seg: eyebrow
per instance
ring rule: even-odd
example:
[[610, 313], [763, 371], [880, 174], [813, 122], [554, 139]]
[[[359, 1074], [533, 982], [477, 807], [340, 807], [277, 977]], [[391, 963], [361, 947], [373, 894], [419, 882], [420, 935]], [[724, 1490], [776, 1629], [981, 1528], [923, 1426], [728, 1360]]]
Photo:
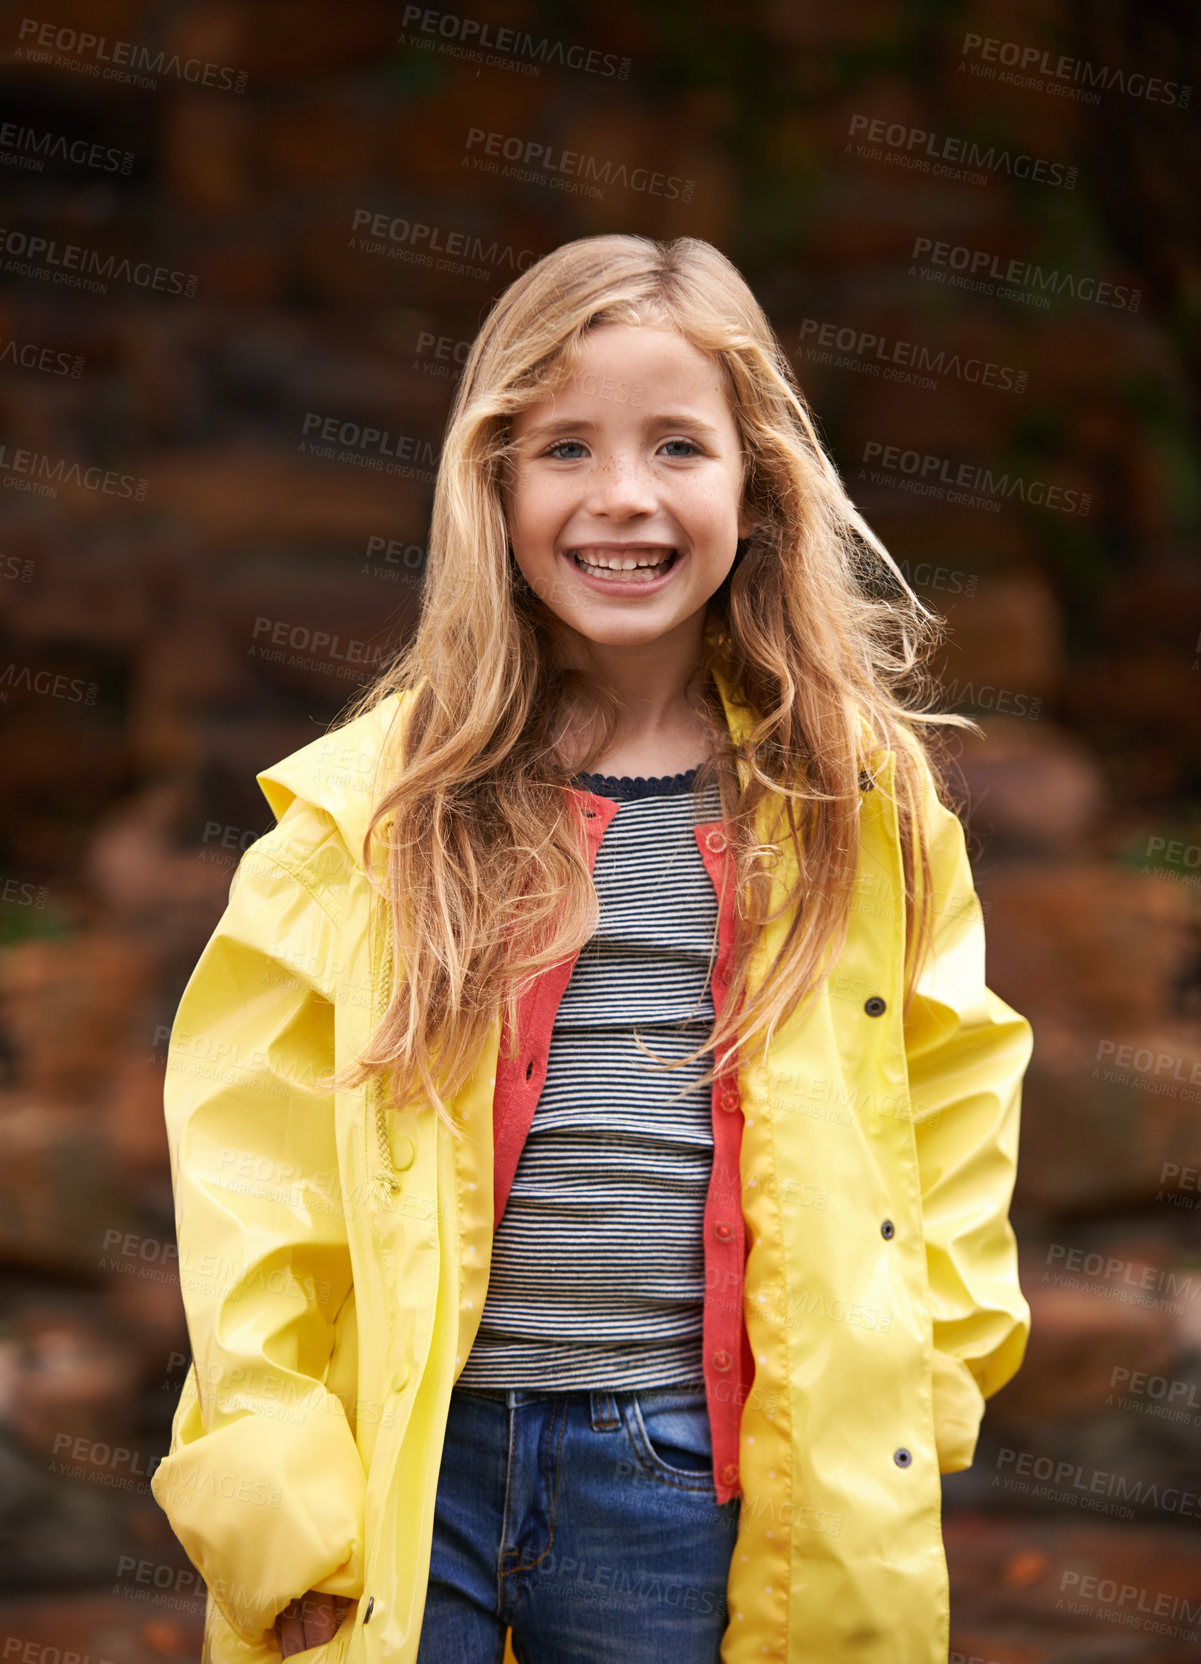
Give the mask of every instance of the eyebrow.
[[[718, 441], [721, 437], [717, 430], [697, 416], [686, 412], [667, 412], [648, 415], [643, 422], [644, 428], [677, 426], [692, 428]], [[559, 417], [545, 421], [528, 429], [525, 437], [529, 439], [545, 437], [564, 432], [593, 432], [599, 424], [591, 420]]]

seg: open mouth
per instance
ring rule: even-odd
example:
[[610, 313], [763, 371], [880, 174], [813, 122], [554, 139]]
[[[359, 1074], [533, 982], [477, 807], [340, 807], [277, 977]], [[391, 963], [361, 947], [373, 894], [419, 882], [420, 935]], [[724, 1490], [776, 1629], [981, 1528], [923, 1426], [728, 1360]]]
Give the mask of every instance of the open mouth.
[[678, 558], [678, 550], [636, 550], [607, 552], [584, 555], [579, 549], [565, 551], [577, 568], [589, 576], [609, 583], [631, 585], [645, 584], [662, 577], [672, 570]]

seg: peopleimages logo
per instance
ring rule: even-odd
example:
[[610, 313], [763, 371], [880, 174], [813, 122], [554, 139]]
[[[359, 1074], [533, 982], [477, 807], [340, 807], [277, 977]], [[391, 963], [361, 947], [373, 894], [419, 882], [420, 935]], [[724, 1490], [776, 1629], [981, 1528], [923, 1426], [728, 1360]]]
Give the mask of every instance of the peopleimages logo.
[[189, 83], [242, 93], [247, 83], [247, 73], [197, 58], [188, 58], [124, 40], [26, 17], [20, 22], [17, 47], [11, 57], [18, 63], [50, 63], [106, 80], [154, 89], [160, 75], [172, 75]]
[[976, 76], [1026, 88], [1035, 88], [1093, 104], [1101, 103], [1096, 88], [1187, 109], [1191, 98], [1191, 86], [1138, 72], [1098, 65], [1064, 54], [1054, 55], [1043, 48], [969, 33], [964, 36], [959, 70]]
[[126, 475], [64, 458], [54, 458], [41, 453], [0, 443], [0, 487], [10, 487], [45, 496], [57, 496], [62, 485], [84, 488], [141, 502], [145, 499], [150, 484], [146, 478]]
[[69, 139], [64, 136], [23, 126], [13, 122], [0, 123], [0, 159], [37, 171], [43, 170], [47, 159], [125, 175], [130, 174], [135, 153], [80, 139]]
[[298, 446], [299, 453], [386, 473], [400, 477], [424, 480], [432, 484], [436, 478], [437, 450], [431, 442], [414, 436], [398, 435], [383, 429], [309, 411], [304, 417], [302, 438]]
[[[480, 171], [531, 182], [546, 183], [558, 188], [598, 198], [603, 195], [602, 186], [616, 185], [639, 192], [690, 203], [696, 182], [641, 166], [634, 167], [555, 147], [548, 142], [471, 127], [467, 132], [463, 165], [470, 163]], [[512, 165], [502, 168], [499, 159]]]
[[852, 114], [845, 150], [865, 160], [884, 160], [941, 178], [987, 185], [989, 172], [1027, 181], [1074, 189], [1077, 181], [1078, 168], [993, 144], [985, 146], [977, 141], [937, 134], [925, 129], [862, 114]]
[[[414, 46], [493, 67], [513, 68], [529, 76], [539, 77], [543, 63], [620, 80], [628, 79], [631, 59], [580, 45], [566, 46], [545, 36], [537, 37], [513, 27], [499, 26], [450, 13], [441, 13], [414, 3], [405, 6], [403, 23], [411, 32], [407, 39], [402, 31], [397, 44]], [[522, 57], [536, 61], [528, 63], [511, 61]]]
[[95, 705], [98, 692], [98, 683], [87, 683], [81, 678], [73, 678], [64, 673], [57, 673], [11, 662], [0, 671], [0, 703], [7, 703], [10, 690], [23, 691], [90, 706]]
[[842, 325], [832, 321], [806, 317], [801, 324], [796, 347], [811, 361], [935, 390], [942, 375], [998, 390], [1025, 393], [1029, 372], [944, 348], [933, 349], [913, 341], [891, 339], [853, 325]]
[[975, 291], [998, 295], [1049, 309], [1052, 296], [1067, 295], [1076, 300], [1138, 312], [1142, 301], [1140, 290], [1014, 258], [1007, 260], [989, 250], [972, 248], [916, 236], [911, 256], [910, 274]]
[[37, 277], [99, 293], [107, 293], [109, 279], [126, 282], [138, 287], [194, 298], [198, 285], [198, 276], [145, 262], [134, 262], [129, 259], [34, 234], [0, 228], [0, 269], [14, 274]]
[[0, 336], [0, 364], [56, 375], [65, 375], [77, 380], [81, 376], [85, 362], [83, 356], [30, 342]]
[[1085, 517], [1091, 510], [1092, 494], [1027, 477], [1008, 471], [994, 471], [993, 467], [868, 439], [865, 443], [858, 478], [868, 478], [874, 484], [885, 484], [995, 512], [1005, 500], [1013, 500]]
[[382, 211], [361, 208], [354, 211], [349, 247], [360, 251], [379, 254], [434, 270], [488, 280], [496, 270], [515, 273], [526, 270], [538, 257], [531, 249], [518, 250], [493, 240], [486, 242], [476, 234], [433, 226]]

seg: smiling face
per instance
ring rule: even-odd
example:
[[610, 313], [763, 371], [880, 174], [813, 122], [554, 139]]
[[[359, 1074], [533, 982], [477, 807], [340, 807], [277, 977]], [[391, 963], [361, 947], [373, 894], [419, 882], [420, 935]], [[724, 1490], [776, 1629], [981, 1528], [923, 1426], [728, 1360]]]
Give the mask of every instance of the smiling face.
[[613, 648], [643, 646], [666, 637], [699, 642], [707, 602], [729, 573], [739, 538], [751, 535], [752, 521], [741, 505], [743, 456], [719, 367], [674, 330], [605, 323], [585, 335], [576, 370], [564, 388], [514, 416], [511, 436], [516, 448], [505, 502], [514, 557], [529, 585], [561, 623], [593, 643]]

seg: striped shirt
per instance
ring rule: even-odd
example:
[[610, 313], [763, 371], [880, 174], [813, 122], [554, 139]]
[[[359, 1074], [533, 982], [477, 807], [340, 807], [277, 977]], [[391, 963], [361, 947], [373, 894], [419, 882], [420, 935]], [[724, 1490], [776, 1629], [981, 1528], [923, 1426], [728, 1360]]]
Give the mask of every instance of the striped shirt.
[[715, 1015], [709, 985], [710, 959], [716, 948], [717, 900], [692, 830], [721, 814], [716, 782], [694, 803], [695, 770], [651, 779], [578, 774], [573, 783], [585, 791], [621, 800], [598, 849], [593, 879], [599, 902], [599, 926], [577, 958], [554, 1021], [544, 1083], [493, 1243], [489, 1286], [476, 1339], [458, 1380], [464, 1386], [558, 1390], [703, 1384], [702, 1347], [705, 1287], [703, 1218], [713, 1159], [711, 1087], [695, 1085], [713, 1057], [666, 1072], [637, 1049], [635, 1029], [658, 1057], [682, 1058], [711, 1033]]

